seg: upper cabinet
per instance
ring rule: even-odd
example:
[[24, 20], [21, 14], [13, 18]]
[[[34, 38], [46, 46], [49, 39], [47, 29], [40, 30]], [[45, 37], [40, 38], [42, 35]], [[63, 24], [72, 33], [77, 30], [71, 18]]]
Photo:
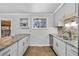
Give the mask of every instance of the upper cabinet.
[[64, 18], [65, 16], [69, 16], [76, 15], [78, 12], [78, 8], [77, 4], [73, 3], [66, 3], [62, 6], [61, 7], [54, 15], [54, 26], [64, 26]]
[[60, 26], [63, 25], [63, 18], [65, 13], [64, 9], [65, 11], [65, 7], [63, 5], [62, 8], [61, 8], [56, 12], [54, 16], [55, 16], [55, 24], [56, 26]]
[[76, 13], [76, 4], [74, 3], [68, 3], [64, 5], [65, 9], [65, 16], [67, 16], [72, 15]]

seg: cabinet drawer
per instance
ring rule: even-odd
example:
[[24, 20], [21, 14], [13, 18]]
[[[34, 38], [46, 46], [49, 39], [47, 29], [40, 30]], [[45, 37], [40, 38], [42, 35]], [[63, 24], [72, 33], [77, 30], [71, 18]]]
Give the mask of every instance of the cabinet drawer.
[[72, 4], [68, 3], [66, 4], [65, 5], [65, 16], [69, 16], [70, 15], [75, 14], [75, 3], [70, 3]]

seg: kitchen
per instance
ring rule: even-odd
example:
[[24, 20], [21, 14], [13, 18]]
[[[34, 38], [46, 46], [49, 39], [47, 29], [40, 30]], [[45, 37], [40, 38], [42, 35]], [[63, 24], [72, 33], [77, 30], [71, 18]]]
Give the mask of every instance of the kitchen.
[[78, 4], [76, 3], [4, 3], [0, 4], [0, 56], [78, 56]]

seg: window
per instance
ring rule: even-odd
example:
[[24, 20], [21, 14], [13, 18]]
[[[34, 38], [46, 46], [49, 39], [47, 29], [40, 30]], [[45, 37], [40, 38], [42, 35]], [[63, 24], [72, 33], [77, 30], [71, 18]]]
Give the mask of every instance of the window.
[[47, 19], [45, 18], [33, 18], [32, 24], [32, 28], [36, 29], [39, 28], [47, 28]]

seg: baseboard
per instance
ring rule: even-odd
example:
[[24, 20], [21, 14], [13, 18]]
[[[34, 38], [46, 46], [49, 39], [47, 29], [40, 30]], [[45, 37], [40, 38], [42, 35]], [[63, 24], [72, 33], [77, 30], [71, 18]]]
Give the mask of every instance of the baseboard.
[[48, 44], [31, 44], [28, 46], [51, 46]]

